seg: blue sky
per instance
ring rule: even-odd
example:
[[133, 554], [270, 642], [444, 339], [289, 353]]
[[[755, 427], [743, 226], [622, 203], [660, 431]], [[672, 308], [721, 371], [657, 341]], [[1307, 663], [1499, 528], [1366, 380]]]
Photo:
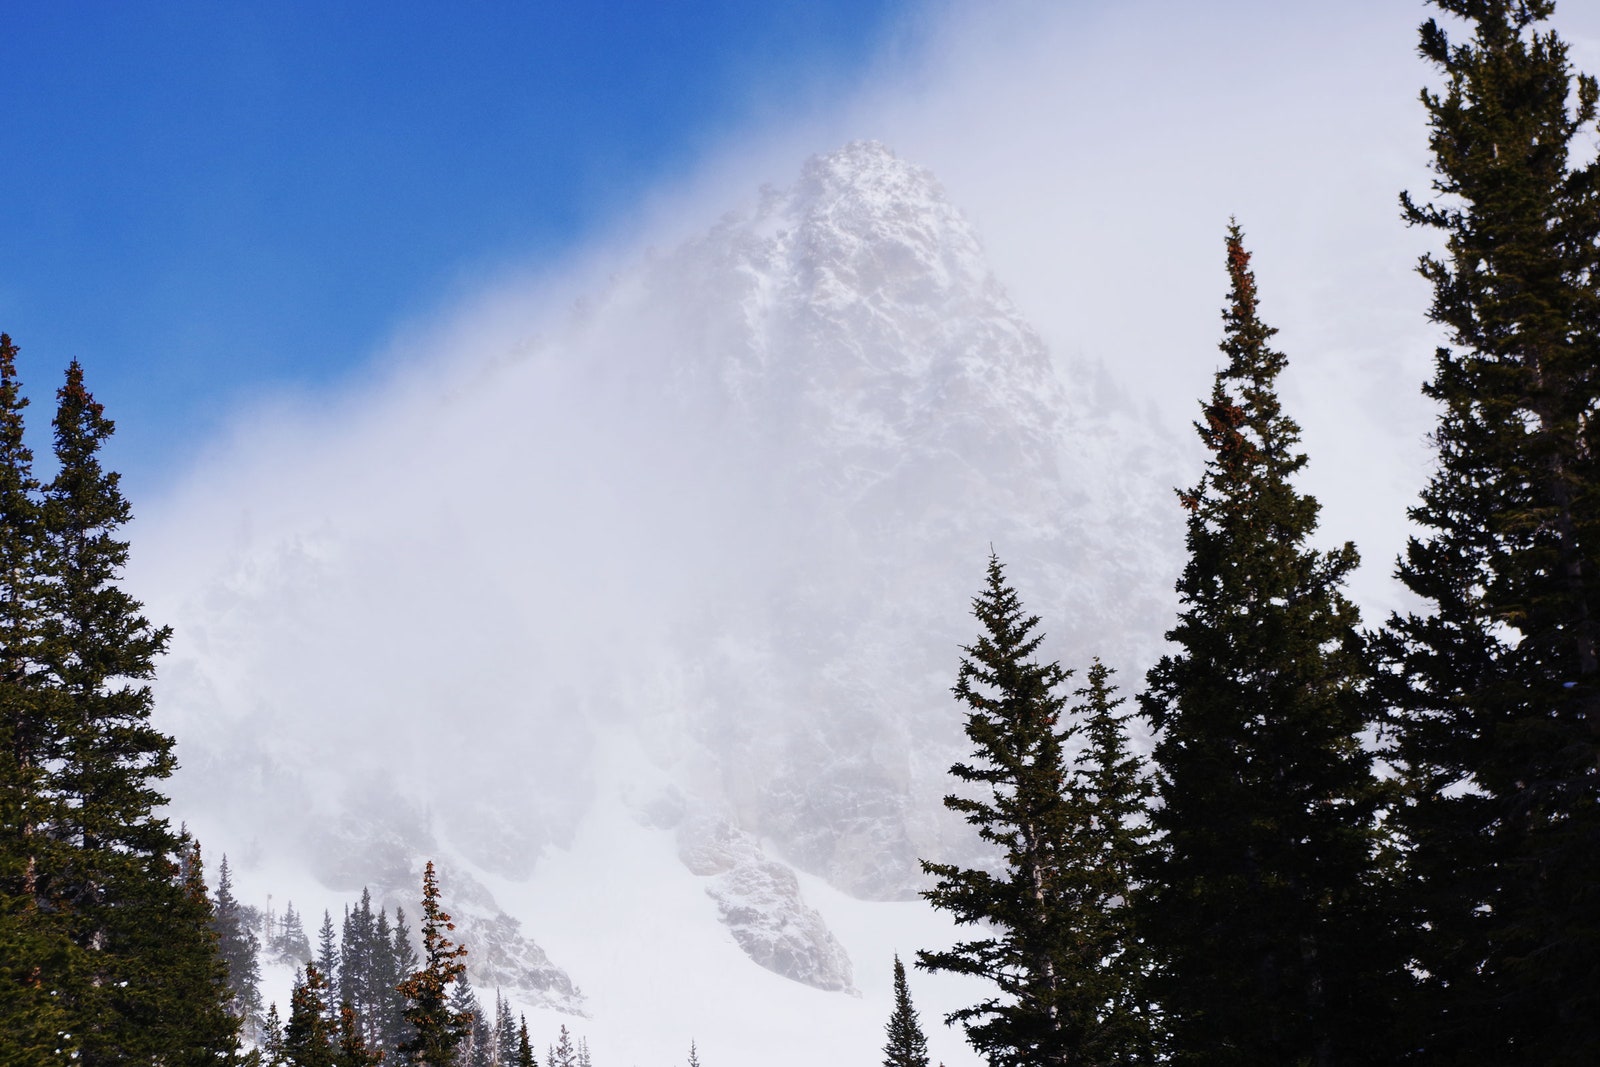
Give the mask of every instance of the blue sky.
[[163, 480], [241, 404], [262, 391], [317, 389], [357, 371], [401, 320], [446, 304], [502, 265], [558, 257], [651, 187], [690, 169], [707, 146], [777, 108], [847, 94], [905, 18], [900, 0], [810, 0], [804, 5], [715, 0], [437, 4], [208, 2], [30, 4], [6, 0], [0, 7], [0, 38], [6, 41], [0, 165], [0, 324], [23, 348], [22, 371], [42, 429], [60, 368], [77, 357], [120, 428], [111, 458], [135, 483]]

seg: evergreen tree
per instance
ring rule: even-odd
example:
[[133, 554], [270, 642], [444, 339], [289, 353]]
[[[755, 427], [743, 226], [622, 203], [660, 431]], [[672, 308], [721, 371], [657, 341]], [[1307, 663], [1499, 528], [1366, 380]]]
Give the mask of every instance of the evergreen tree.
[[368, 955], [370, 961], [367, 982], [368, 995], [370, 1002], [363, 1020], [367, 1041], [375, 1049], [389, 1051], [396, 1049], [401, 1039], [400, 1028], [403, 1023], [404, 1000], [398, 992], [399, 981], [411, 971], [400, 972], [394, 951], [394, 935], [386, 911], [380, 908], [372, 925]]
[[539, 1067], [532, 1049], [525, 1017], [520, 1015], [517, 1038], [517, 1046], [516, 1067]]
[[291, 997], [291, 1010], [283, 1041], [285, 1057], [293, 1067], [336, 1067], [335, 1052], [336, 1031], [328, 1019], [327, 999], [330, 984], [315, 964], [308, 962], [295, 984]]
[[506, 1067], [515, 1063], [518, 1050], [518, 1043], [516, 1021], [512, 1013], [510, 1003], [496, 990], [496, 1016], [494, 1041], [495, 1049], [495, 1063], [501, 1067]]
[[398, 977], [391, 990], [391, 1008], [386, 1015], [385, 1048], [398, 1049], [414, 1038], [414, 1030], [406, 1017], [407, 1001], [400, 988], [401, 982], [418, 970], [420, 963], [410, 938], [410, 928], [403, 909], [397, 906], [392, 932], [392, 972]]
[[456, 980], [450, 1002], [450, 1012], [461, 1021], [464, 1029], [463, 1039], [457, 1051], [457, 1060], [465, 1067], [489, 1067], [491, 1048], [489, 1027], [483, 1010], [472, 988], [467, 973], [463, 970]]
[[84, 386], [81, 367], [73, 363], [58, 394], [53, 439], [58, 472], [43, 493], [36, 541], [38, 626], [31, 683], [35, 721], [48, 735], [49, 766], [39, 787], [53, 847], [39, 857], [32, 876], [37, 900], [63, 921], [80, 962], [58, 987], [84, 1064], [122, 1063], [161, 1057], [165, 1063], [215, 1063], [235, 1054], [238, 1027], [225, 1010], [226, 986], [196, 851], [191, 874], [184, 873], [185, 842], [156, 811], [166, 802], [156, 785], [174, 768], [173, 740], [150, 725], [152, 664], [170, 635], [141, 616], [141, 605], [118, 586], [129, 548], [117, 535], [131, 515], [116, 473], [103, 470], [98, 454], [115, 427]]
[[286, 1067], [288, 1062], [283, 1025], [275, 1002], [271, 1002], [268, 1008], [263, 1025], [260, 1048], [263, 1067]]
[[259, 988], [258, 940], [255, 934], [244, 921], [242, 909], [232, 892], [231, 874], [225, 854], [218, 871], [217, 886], [213, 900], [213, 928], [217, 937], [220, 954], [228, 970], [229, 1012], [243, 1024], [245, 1034], [253, 1039], [259, 1034], [261, 1003]]
[[[926, 1039], [911, 1001], [904, 968], [897, 954], [893, 965], [895, 1008], [886, 1029], [888, 1039], [884, 1049], [884, 1067], [929, 1067]], [[696, 1063], [695, 1049], [692, 1043], [690, 1061], [692, 1065]]]
[[371, 1067], [383, 1061], [383, 1053], [369, 1048], [364, 1032], [364, 1028], [355, 1009], [348, 999], [340, 1004], [337, 1049], [334, 1059], [335, 1067]]
[[691, 1039], [691, 1046], [687, 1062], [687, 1067], [700, 1067], [700, 1063], [698, 1059], [697, 1047], [695, 1042]]
[[434, 865], [431, 861], [426, 864], [423, 882], [423, 965], [401, 984], [400, 990], [407, 1000], [406, 1019], [415, 1032], [399, 1050], [410, 1057], [417, 1067], [454, 1067], [456, 1050], [465, 1036], [469, 1021], [451, 1011], [448, 1003], [449, 987], [466, 969], [460, 958], [468, 951], [448, 940], [447, 933], [455, 927], [440, 905]]
[[1025, 615], [1016, 592], [1006, 584], [1001, 563], [991, 554], [986, 589], [972, 604], [983, 631], [975, 644], [964, 649], [954, 693], [968, 710], [965, 732], [975, 747], [973, 761], [952, 766], [952, 776], [979, 788], [971, 794], [946, 796], [945, 806], [964, 815], [983, 841], [998, 849], [1000, 872], [923, 861], [922, 868], [938, 880], [923, 896], [962, 925], [979, 925], [983, 936], [942, 951], [918, 951], [918, 967], [983, 977], [995, 986], [995, 995], [946, 1016], [946, 1023], [963, 1022], [970, 1043], [997, 1067], [1074, 1065], [1097, 1032], [1102, 1004], [1089, 993], [1102, 960], [1084, 956], [1070, 910], [1079, 880], [1073, 872], [1083, 817], [1070, 793], [1059, 720], [1065, 699], [1056, 691], [1070, 675], [1056, 664], [1034, 662], [1043, 636], [1035, 633], [1038, 617]]
[[1099, 1004], [1096, 1027], [1084, 1040], [1078, 1061], [1085, 1064], [1142, 1064], [1156, 1062], [1158, 1037], [1146, 993], [1150, 963], [1137, 928], [1135, 904], [1143, 890], [1137, 873], [1150, 857], [1147, 809], [1153, 792], [1142, 762], [1129, 743], [1127, 724], [1132, 715], [1117, 711], [1125, 702], [1111, 682], [1112, 670], [1095, 658], [1087, 672], [1086, 685], [1073, 693], [1081, 702], [1072, 708], [1073, 732], [1082, 734], [1086, 743], [1074, 763], [1072, 793], [1077, 813], [1077, 856], [1065, 873], [1073, 887], [1069, 915], [1079, 939], [1084, 1000]]
[[592, 1067], [592, 1060], [587, 1043], [587, 1038], [579, 1038], [576, 1062], [578, 1067]]
[[33, 665], [40, 628], [38, 574], [39, 520], [31, 453], [24, 442], [22, 413], [28, 402], [21, 394], [15, 364], [18, 351], [8, 335], [0, 334], [0, 1060], [21, 1066], [53, 1062], [74, 1052], [71, 1021], [53, 992], [75, 968], [76, 948], [55, 916], [39, 907], [37, 884], [40, 852], [51, 844], [37, 831], [47, 817], [42, 808], [46, 741]]
[[323, 922], [319, 930], [318, 948], [315, 962], [328, 986], [328, 996], [325, 1000], [325, 1009], [329, 1014], [329, 1020], [333, 1021], [332, 1008], [328, 1005], [340, 989], [340, 977], [337, 972], [340, 958], [338, 943], [333, 922], [329, 911], [325, 909]]
[[364, 887], [358, 905], [346, 913], [340, 948], [341, 997], [350, 1001], [359, 1017], [365, 1018], [374, 1014], [374, 1008], [380, 998], [376, 983], [379, 966], [375, 942], [376, 936], [376, 921], [372, 910], [370, 889]]
[[1226, 238], [1231, 301], [1224, 313], [1226, 366], [1218, 372], [1198, 431], [1211, 455], [1197, 488], [1179, 495], [1188, 512], [1188, 563], [1177, 585], [1183, 610], [1168, 639], [1180, 647], [1152, 668], [1141, 708], [1159, 734], [1154, 754], [1159, 800], [1151, 815], [1160, 837], [1159, 862], [1151, 867], [1144, 929], [1158, 956], [1156, 987], [1172, 1042], [1172, 1063], [1284, 1065], [1383, 1062], [1392, 972], [1374, 905], [1377, 787], [1360, 735], [1370, 719], [1357, 613], [1340, 588], [1358, 558], [1353, 544], [1325, 553], [1309, 548], [1319, 505], [1291, 484], [1307, 460], [1298, 450], [1298, 426], [1282, 412], [1275, 385], [1286, 359], [1268, 344], [1275, 331], [1258, 319], [1257, 290], [1237, 225]]
[[547, 1061], [548, 1067], [577, 1067], [576, 1051], [567, 1028], [563, 1023], [560, 1027], [556, 1044], [549, 1051]]
[[1442, 92], [1422, 94], [1430, 118], [1435, 198], [1422, 204], [1403, 196], [1406, 219], [1444, 234], [1445, 256], [1422, 258], [1420, 270], [1435, 288], [1429, 317], [1449, 334], [1424, 392], [1439, 404], [1436, 470], [1410, 517], [1425, 530], [1407, 546], [1398, 575], [1429, 609], [1391, 619], [1383, 645], [1390, 668], [1393, 752], [1407, 791], [1396, 817], [1407, 847], [1421, 999], [1409, 1014], [1428, 1024], [1412, 1041], [1427, 1063], [1600, 1063], [1600, 925], [1594, 921], [1600, 860], [1600, 477], [1594, 413], [1600, 399], [1600, 169], [1592, 155], [1598, 91], [1593, 77], [1574, 75], [1565, 42], [1542, 24], [1554, 11], [1549, 0], [1436, 0], [1435, 7], [1467, 21], [1471, 36], [1458, 42], [1431, 18], [1422, 28], [1420, 53], [1445, 76]]
[[301, 965], [313, 959], [310, 943], [304, 927], [302, 918], [289, 900], [286, 906], [277, 931], [270, 942], [275, 956], [280, 962], [291, 962], [296, 961]]

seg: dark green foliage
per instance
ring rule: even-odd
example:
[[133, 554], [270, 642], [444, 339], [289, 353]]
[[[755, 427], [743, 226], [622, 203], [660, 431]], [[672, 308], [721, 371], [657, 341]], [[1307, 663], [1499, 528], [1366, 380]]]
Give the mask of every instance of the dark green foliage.
[[517, 1034], [517, 1050], [515, 1062], [516, 1067], [539, 1067], [533, 1052], [527, 1027], [525, 1016], [520, 1016]]
[[964, 653], [954, 693], [969, 708], [965, 730], [974, 747], [973, 762], [955, 764], [950, 773], [978, 789], [944, 799], [998, 852], [999, 872], [926, 862], [922, 868], [938, 880], [923, 896], [962, 925], [979, 925], [985, 935], [941, 952], [918, 952], [918, 967], [984, 977], [997, 992], [976, 1005], [949, 1014], [946, 1022], [963, 1022], [970, 1042], [997, 1067], [1122, 1062], [1118, 1035], [1127, 1033], [1123, 1015], [1134, 1007], [1117, 1000], [1124, 981], [1107, 973], [1106, 952], [1119, 950], [1121, 935], [1109, 916], [1092, 910], [1107, 903], [1093, 868], [1111, 837], [1089, 807], [1092, 794], [1072, 781], [1062, 750], [1069, 732], [1059, 724], [1065, 698], [1057, 691], [1069, 675], [1055, 663], [1036, 663], [1038, 618], [1026, 616], [997, 559], [990, 557], [986, 591], [972, 602], [983, 633]]
[[[884, 1067], [929, 1067], [926, 1038], [920, 1026], [917, 1013], [911, 1001], [903, 965], [897, 954], [893, 963], [895, 1007], [886, 1028], [888, 1041], [884, 1047]], [[691, 1051], [691, 1065], [696, 1061], [693, 1045]]]
[[512, 1013], [510, 1004], [497, 989], [494, 1034], [493, 1042], [496, 1053], [496, 1063], [502, 1065], [513, 1065], [518, 1050], [516, 1021]]
[[466, 969], [460, 958], [468, 951], [448, 940], [447, 933], [455, 927], [440, 905], [434, 865], [431, 861], [426, 865], [423, 883], [423, 965], [401, 983], [400, 990], [407, 1000], [405, 1016], [414, 1033], [399, 1050], [419, 1067], [452, 1067], [456, 1062], [456, 1050], [466, 1036], [470, 1020], [461, 1018], [449, 1008], [449, 988]]
[[38, 830], [47, 818], [42, 787], [49, 734], [41, 729], [40, 698], [33, 665], [40, 628], [37, 483], [31, 473], [31, 454], [23, 440], [23, 411], [29, 402], [21, 395], [14, 362], [18, 351], [8, 335], [0, 334], [0, 1061], [25, 1067], [56, 1061], [58, 1051], [70, 1057], [75, 1042], [62, 1036], [72, 1031], [71, 1021], [51, 989], [71, 976], [78, 952], [55, 915], [38, 908], [36, 877], [41, 852], [52, 845]]
[[464, 1037], [457, 1051], [457, 1058], [462, 1067], [489, 1067], [493, 1052], [492, 1031], [485, 1013], [472, 988], [467, 974], [464, 970], [456, 979], [450, 1002], [450, 1012], [464, 1024]]
[[150, 725], [152, 661], [165, 647], [169, 632], [144, 620], [138, 603], [117, 585], [129, 548], [117, 535], [130, 516], [115, 473], [103, 471], [98, 453], [114, 427], [84, 386], [81, 368], [74, 362], [59, 393], [53, 433], [58, 473], [43, 491], [32, 534], [37, 622], [27, 645], [28, 720], [45, 763], [34, 784], [30, 837], [49, 841], [33, 851], [29, 878], [34, 898], [76, 947], [69, 967], [53, 980], [84, 1065], [93, 1066], [161, 1058], [166, 1064], [217, 1063], [235, 1054], [237, 1024], [227, 1013], [225, 979], [195, 850], [185, 859], [186, 843], [156, 812], [165, 801], [156, 784], [173, 771], [172, 739]]
[[1072, 733], [1086, 742], [1075, 762], [1070, 795], [1075, 805], [1075, 858], [1062, 873], [1067, 899], [1066, 918], [1076, 937], [1081, 1001], [1098, 1006], [1095, 1026], [1083, 1038], [1076, 1063], [1085, 1064], [1155, 1063], [1157, 1037], [1146, 990], [1150, 962], [1137, 929], [1134, 904], [1142, 890], [1138, 875], [1150, 856], [1147, 808], [1153, 791], [1142, 761], [1131, 749], [1126, 728], [1131, 715], [1117, 710], [1125, 703], [1110, 680], [1113, 672], [1096, 658], [1086, 673], [1086, 685], [1073, 693], [1081, 701], [1072, 708]]
[[336, 1067], [371, 1067], [383, 1061], [383, 1052], [369, 1048], [362, 1025], [355, 1009], [346, 999], [340, 1005], [337, 1048], [334, 1060]]
[[219, 868], [217, 885], [213, 901], [213, 928], [216, 934], [221, 957], [227, 969], [230, 1013], [241, 1022], [246, 1034], [253, 1037], [259, 1032], [261, 1005], [259, 986], [258, 939], [245, 920], [244, 912], [232, 891], [231, 874], [226, 855]]
[[285, 1067], [288, 1061], [283, 1026], [275, 1001], [269, 1005], [263, 1024], [260, 1048], [262, 1067]]
[[1397, 817], [1407, 843], [1423, 994], [1412, 1015], [1427, 1025], [1413, 1040], [1428, 1062], [1580, 1064], [1600, 1062], [1600, 761], [1600, 595], [1595, 558], [1600, 539], [1600, 484], [1594, 422], [1600, 387], [1600, 167], [1592, 159], [1597, 84], [1573, 73], [1563, 41], [1539, 24], [1553, 12], [1548, 0], [1450, 0], [1435, 5], [1469, 22], [1470, 37], [1457, 42], [1431, 19], [1422, 28], [1420, 53], [1446, 77], [1442, 92], [1422, 94], [1430, 118], [1435, 196], [1425, 205], [1403, 197], [1406, 218], [1446, 237], [1444, 257], [1423, 257], [1420, 270], [1435, 288], [1429, 317], [1447, 330], [1451, 347], [1439, 349], [1426, 393], [1443, 408], [1434, 436], [1438, 466], [1411, 517], [1425, 532], [1408, 545], [1398, 574], [1430, 609], [1391, 619], [1384, 643], [1392, 675], [1394, 754], [1408, 793]]
[[1305, 466], [1296, 424], [1282, 413], [1275, 386], [1286, 359], [1268, 345], [1274, 331], [1258, 319], [1255, 281], [1236, 225], [1226, 238], [1231, 300], [1224, 313], [1226, 366], [1218, 373], [1198, 431], [1210, 454], [1201, 482], [1180, 497], [1188, 512], [1188, 563], [1177, 585], [1183, 610], [1168, 638], [1180, 647], [1151, 670], [1140, 706], [1159, 736], [1154, 753], [1159, 801], [1150, 818], [1160, 836], [1158, 861], [1150, 865], [1143, 928], [1157, 958], [1155, 984], [1175, 1063], [1280, 1065], [1383, 1062], [1392, 972], [1375, 905], [1378, 789], [1360, 735], [1371, 719], [1357, 613], [1340, 589], [1358, 558], [1352, 544], [1327, 553], [1309, 548], [1319, 505], [1290, 481]]
[[295, 1067], [335, 1067], [335, 1026], [329, 1022], [327, 1000], [330, 987], [326, 978], [315, 964], [308, 962], [292, 992], [290, 1017], [284, 1033], [284, 1051], [287, 1061]]
[[[330, 912], [325, 908], [323, 922], [319, 930], [316, 963], [319, 971], [324, 977], [328, 984], [330, 998], [337, 994], [339, 987], [338, 969], [340, 957], [338, 942]], [[332, 1020], [330, 1005], [328, 1009]]]

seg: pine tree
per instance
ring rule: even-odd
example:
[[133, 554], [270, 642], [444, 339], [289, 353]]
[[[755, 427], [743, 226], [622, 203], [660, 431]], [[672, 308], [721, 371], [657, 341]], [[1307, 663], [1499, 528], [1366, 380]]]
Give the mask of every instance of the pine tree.
[[490, 1033], [483, 1010], [473, 990], [467, 973], [463, 970], [456, 980], [450, 1001], [451, 1014], [462, 1021], [465, 1033], [457, 1053], [458, 1061], [465, 1067], [488, 1067], [490, 1056]]
[[517, 1048], [516, 1067], [539, 1067], [533, 1052], [527, 1027], [525, 1016], [520, 1016], [517, 1037]]
[[330, 1004], [331, 1000], [340, 990], [340, 976], [338, 972], [340, 953], [334, 925], [329, 911], [325, 909], [323, 922], [319, 930], [316, 964], [328, 985], [328, 999], [324, 1001], [330, 1022], [334, 1021]]
[[1064, 873], [1068, 882], [1069, 918], [1078, 939], [1083, 1000], [1099, 1004], [1095, 1025], [1081, 1043], [1078, 1060], [1081, 1064], [1144, 1064], [1156, 1062], [1157, 1035], [1146, 993], [1150, 963], [1137, 928], [1135, 904], [1143, 890], [1138, 873], [1151, 856], [1147, 813], [1152, 790], [1144, 765], [1129, 743], [1127, 724], [1132, 715], [1117, 711], [1125, 702], [1111, 682], [1112, 670], [1095, 658], [1086, 673], [1086, 685], [1073, 693], [1081, 701], [1072, 708], [1073, 733], [1081, 733], [1086, 743], [1074, 762], [1071, 792], [1076, 813], [1076, 857]]
[[577, 1067], [593, 1067], [592, 1060], [587, 1043], [587, 1038], [579, 1038], [576, 1061]]
[[213, 901], [213, 928], [217, 937], [220, 955], [227, 968], [229, 997], [228, 1006], [230, 1013], [241, 1022], [246, 1035], [253, 1039], [259, 1034], [261, 1003], [259, 984], [258, 941], [255, 934], [244, 921], [241, 906], [232, 893], [231, 871], [225, 854], [218, 871], [217, 885]]
[[286, 905], [278, 928], [270, 943], [275, 957], [281, 962], [297, 961], [301, 965], [313, 959], [310, 942], [305, 930], [302, 919], [290, 900]]
[[71, 1021], [53, 992], [76, 967], [77, 952], [56, 915], [39, 908], [37, 880], [41, 851], [52, 845], [38, 830], [47, 819], [43, 803], [44, 764], [48, 754], [33, 666], [40, 629], [38, 570], [39, 519], [31, 452], [24, 443], [23, 411], [29, 402], [21, 395], [15, 363], [18, 350], [8, 335], [0, 334], [0, 991], [0, 1061], [21, 1066], [55, 1062], [58, 1048], [68, 1058], [74, 1053]]
[[403, 1021], [404, 1001], [398, 992], [398, 984], [410, 971], [401, 972], [394, 954], [394, 935], [386, 911], [380, 908], [372, 925], [368, 950], [369, 966], [367, 981], [369, 1003], [363, 1021], [367, 1041], [373, 1048], [387, 1052], [396, 1048], [400, 1042], [399, 1028]]
[[263, 1025], [260, 1049], [263, 1067], [286, 1067], [288, 1062], [283, 1025], [275, 1001], [269, 1004]]
[[348, 999], [340, 1005], [336, 1053], [334, 1059], [335, 1067], [371, 1067], [383, 1061], [383, 1052], [369, 1048], [362, 1023], [355, 1008]]
[[400, 988], [401, 982], [419, 969], [419, 960], [410, 938], [410, 929], [403, 908], [397, 907], [392, 932], [392, 972], [397, 978], [391, 990], [390, 1010], [386, 1013], [385, 1048], [398, 1049], [416, 1037], [414, 1029], [406, 1018], [407, 1000]]
[[118, 586], [129, 548], [117, 535], [131, 516], [116, 473], [103, 470], [98, 453], [115, 428], [85, 387], [81, 368], [73, 362], [58, 394], [53, 439], [58, 472], [42, 495], [38, 543], [40, 624], [35, 649], [36, 719], [51, 732], [49, 772], [41, 784], [53, 847], [38, 865], [35, 886], [41, 904], [64, 918], [82, 962], [60, 990], [87, 1067], [162, 1057], [165, 1063], [215, 1063], [235, 1054], [238, 1028], [225, 1009], [226, 987], [203, 883], [183, 872], [186, 843], [156, 811], [166, 802], [156, 785], [174, 768], [173, 740], [150, 725], [153, 662], [170, 635], [141, 616], [141, 605]]
[[415, 1033], [399, 1050], [419, 1067], [453, 1067], [457, 1048], [465, 1037], [469, 1021], [451, 1012], [448, 1001], [449, 987], [466, 969], [460, 958], [466, 954], [466, 947], [456, 945], [445, 935], [455, 927], [440, 905], [434, 865], [431, 861], [426, 864], [423, 882], [423, 965], [400, 984], [400, 990], [407, 1000], [406, 1018]]
[[944, 806], [965, 816], [982, 840], [998, 849], [1001, 873], [923, 861], [923, 870], [938, 880], [923, 896], [962, 925], [980, 925], [983, 936], [942, 951], [918, 951], [918, 967], [983, 977], [996, 987], [995, 995], [946, 1016], [946, 1023], [962, 1022], [970, 1043], [997, 1067], [1075, 1065], [1082, 1047], [1097, 1027], [1100, 1004], [1085, 997], [1085, 978], [1101, 964], [1082, 956], [1069, 910], [1075, 840], [1081, 817], [1070, 797], [1059, 719], [1065, 700], [1057, 691], [1070, 675], [1056, 664], [1033, 661], [1043, 637], [1034, 632], [1039, 619], [1025, 615], [1016, 592], [1006, 584], [1001, 563], [991, 554], [986, 590], [972, 604], [983, 631], [974, 645], [965, 648], [954, 693], [968, 709], [965, 732], [975, 747], [973, 762], [953, 765], [951, 775], [978, 788], [976, 794], [946, 796]]
[[1446, 77], [1442, 91], [1422, 94], [1431, 122], [1435, 198], [1424, 204], [1402, 197], [1407, 221], [1444, 234], [1445, 256], [1422, 258], [1420, 270], [1435, 288], [1429, 317], [1449, 334], [1424, 392], [1443, 409], [1434, 436], [1438, 467], [1410, 516], [1425, 532], [1408, 544], [1398, 574], [1429, 610], [1391, 619], [1383, 648], [1391, 668], [1394, 752], [1407, 792], [1397, 816], [1407, 847], [1421, 999], [1409, 1014], [1428, 1023], [1413, 1039], [1425, 1062], [1580, 1064], [1600, 1060], [1600, 927], [1594, 920], [1600, 873], [1600, 634], [1600, 474], [1594, 415], [1600, 396], [1600, 168], [1591, 155], [1598, 94], [1594, 78], [1574, 74], [1564, 41], [1542, 24], [1554, 11], [1549, 0], [1436, 0], [1436, 7], [1469, 23], [1470, 38], [1457, 42], [1433, 19], [1422, 26], [1420, 53]]
[[288, 1062], [296, 1067], [336, 1067], [335, 1053], [336, 1031], [328, 1018], [327, 998], [330, 984], [315, 964], [308, 962], [294, 987], [291, 998], [291, 1010], [284, 1036], [284, 1052]]
[[[884, 1067], [929, 1067], [926, 1039], [911, 1001], [904, 968], [899, 956], [895, 954], [893, 968], [895, 1007], [887, 1027], [887, 1042], [884, 1048]], [[697, 1061], [692, 1044], [691, 1049], [691, 1065]]]
[[511, 1004], [496, 990], [496, 1015], [494, 1041], [495, 1051], [495, 1063], [501, 1067], [507, 1067], [515, 1062], [518, 1049], [516, 1022], [511, 1010]]
[[697, 1047], [695, 1042], [691, 1039], [691, 1046], [688, 1057], [687, 1063], [687, 1067], [700, 1067], [700, 1062], [698, 1059]]
[[[376, 918], [372, 909], [370, 889], [363, 887], [361, 899], [355, 909], [350, 912], [341, 948], [341, 974], [351, 975], [345, 994], [362, 1018], [372, 1016], [381, 996], [378, 982], [383, 965], [380, 961], [377, 939]], [[389, 947], [387, 937], [383, 947], [385, 954]]]
[[1275, 331], [1259, 320], [1257, 290], [1237, 225], [1226, 238], [1231, 291], [1222, 350], [1227, 358], [1196, 428], [1210, 453], [1201, 482], [1179, 498], [1188, 510], [1188, 563], [1177, 585], [1183, 610], [1168, 639], [1180, 647], [1152, 668], [1141, 708], [1156, 731], [1158, 862], [1151, 866], [1143, 928], [1160, 961], [1155, 977], [1175, 1064], [1327, 1064], [1383, 1061], [1390, 972], [1374, 905], [1377, 787], [1360, 735], [1371, 719], [1357, 613], [1340, 589], [1358, 558], [1353, 544], [1325, 553], [1309, 548], [1319, 505], [1291, 484], [1307, 460], [1298, 450], [1298, 426], [1281, 411], [1275, 382], [1286, 361], [1269, 343]]

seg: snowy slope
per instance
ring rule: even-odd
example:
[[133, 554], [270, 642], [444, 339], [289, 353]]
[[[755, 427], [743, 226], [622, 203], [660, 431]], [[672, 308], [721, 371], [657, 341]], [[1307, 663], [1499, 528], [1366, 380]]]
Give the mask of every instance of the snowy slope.
[[[991, 544], [1070, 667], [1099, 653], [1133, 685], [1165, 627], [1182, 533], [1168, 487], [1191, 480], [1177, 445], [1153, 429], [1106, 367], [1058, 365], [991, 275], [979, 239], [930, 174], [874, 143], [857, 143], [808, 162], [790, 189], [770, 189], [678, 249], [646, 255], [568, 313], [456, 334], [446, 352], [335, 407], [252, 428], [141, 525], [137, 587], [178, 635], [159, 688], [162, 723], [182, 741], [174, 804], [215, 854], [228, 851], [245, 900], [292, 899], [308, 920], [354, 899], [363, 887], [413, 913], [421, 862], [437, 857], [484, 996], [498, 986], [553, 1027], [566, 1012], [604, 1063], [672, 1062], [695, 1037], [707, 1063], [869, 1059], [889, 1010], [889, 958], [951, 937], [916, 899], [919, 857], [981, 860], [971, 836], [939, 806], [963, 739], [949, 688]], [[958, 987], [922, 978], [913, 988], [927, 1019], [962, 1002]], [[949, 1042], [935, 1047], [950, 1067], [972, 1059]]]

